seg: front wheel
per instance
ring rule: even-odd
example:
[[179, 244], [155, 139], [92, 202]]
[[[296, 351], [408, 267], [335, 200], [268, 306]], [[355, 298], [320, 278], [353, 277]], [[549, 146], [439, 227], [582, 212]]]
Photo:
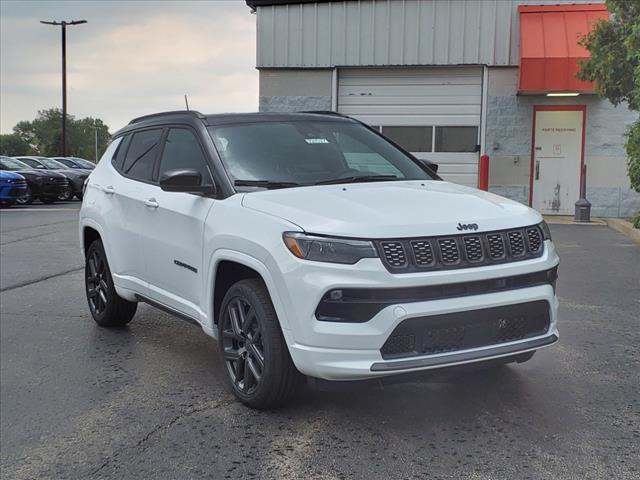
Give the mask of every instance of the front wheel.
[[27, 187], [26, 191], [25, 191], [24, 195], [16, 199], [16, 203], [19, 205], [29, 205], [33, 203], [34, 199], [32, 191], [30, 187]]
[[74, 195], [73, 189], [71, 186], [67, 186], [56, 198], [60, 201], [68, 201], [72, 199]]
[[137, 308], [137, 302], [129, 302], [118, 295], [115, 289], [103, 245], [101, 240], [95, 240], [88, 249], [86, 254], [85, 275], [85, 286], [88, 303], [93, 319], [102, 327], [117, 327], [125, 325], [132, 320]]
[[218, 344], [221, 357], [225, 364], [228, 379], [236, 397], [247, 406], [258, 409], [270, 408], [282, 405], [292, 396], [300, 382], [301, 376], [293, 363], [279, 325], [277, 316], [264, 283], [258, 279], [246, 279], [238, 282], [231, 286], [224, 297], [221, 307], [218, 325]]

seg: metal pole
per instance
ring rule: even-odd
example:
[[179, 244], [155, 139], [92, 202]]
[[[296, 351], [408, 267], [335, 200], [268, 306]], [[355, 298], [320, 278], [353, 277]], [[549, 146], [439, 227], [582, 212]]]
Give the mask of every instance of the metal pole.
[[87, 23], [87, 20], [73, 20], [68, 22], [64, 21], [59, 22], [55, 21], [40, 21], [40, 23], [48, 25], [61, 26], [62, 34], [62, 123], [61, 156], [67, 156], [67, 150], [66, 128], [67, 114], [67, 104], [66, 81], [66, 25], [77, 25]]
[[66, 130], [67, 108], [66, 79], [66, 22], [62, 21], [62, 26], [62, 94], [62, 151], [61, 156], [65, 158], [67, 154], [66, 141]]
[[95, 161], [97, 164], [98, 158], [98, 127], [96, 126], [94, 126], [95, 130]]

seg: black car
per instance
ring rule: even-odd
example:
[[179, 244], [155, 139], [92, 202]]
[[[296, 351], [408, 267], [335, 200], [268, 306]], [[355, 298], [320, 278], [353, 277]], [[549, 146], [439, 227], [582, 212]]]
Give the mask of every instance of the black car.
[[14, 157], [21, 161], [38, 170], [49, 170], [58, 172], [68, 178], [70, 187], [59, 195], [58, 199], [62, 201], [71, 200], [74, 195], [81, 200], [84, 182], [88, 176], [90, 172], [86, 170], [74, 169], [67, 166], [51, 158], [30, 156]]
[[0, 159], [0, 170], [4, 170], [16, 172], [25, 177], [28, 186], [24, 196], [16, 199], [16, 203], [21, 205], [30, 204], [38, 197], [43, 203], [53, 203], [58, 197], [62, 193], [69, 189], [69, 182], [68, 178], [61, 174], [54, 171], [46, 170], [35, 170], [28, 165], [20, 161], [13, 158], [2, 156]]

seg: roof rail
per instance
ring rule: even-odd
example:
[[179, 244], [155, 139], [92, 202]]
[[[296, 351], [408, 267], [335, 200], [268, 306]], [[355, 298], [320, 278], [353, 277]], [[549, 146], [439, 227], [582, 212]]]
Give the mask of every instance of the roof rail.
[[314, 111], [301, 111], [297, 113], [317, 114], [331, 115], [349, 118], [349, 117], [343, 114], [330, 110], [318, 110]]
[[155, 113], [142, 116], [135, 118], [129, 122], [128, 126], [129, 125], [141, 122], [142, 121], [159, 117], [170, 116], [183, 115], [198, 118], [205, 119], [204, 115], [197, 111], [191, 110], [177, 110], [175, 111], [171, 111]]

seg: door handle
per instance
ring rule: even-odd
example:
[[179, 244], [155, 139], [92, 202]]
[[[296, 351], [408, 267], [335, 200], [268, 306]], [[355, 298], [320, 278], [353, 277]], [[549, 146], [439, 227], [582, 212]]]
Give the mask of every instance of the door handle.
[[156, 198], [150, 198], [144, 201], [144, 205], [150, 208], [154, 208], [152, 209], [158, 208], [159, 204], [155, 199]]
[[112, 195], [116, 192], [115, 191], [114, 187], [109, 185], [109, 186], [102, 187], [102, 191], [106, 194], [108, 195]]
[[535, 176], [535, 180], [539, 180], [540, 168], [540, 161], [538, 160], [536, 161]]

